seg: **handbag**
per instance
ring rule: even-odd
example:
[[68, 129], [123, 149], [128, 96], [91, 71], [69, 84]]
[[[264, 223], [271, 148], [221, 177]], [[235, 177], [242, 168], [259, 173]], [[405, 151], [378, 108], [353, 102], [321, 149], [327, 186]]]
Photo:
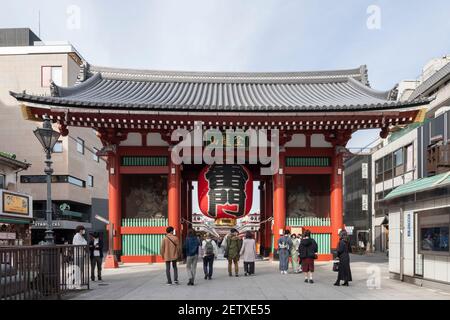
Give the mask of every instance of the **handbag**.
[[338, 272], [339, 270], [339, 262], [340, 261], [336, 260], [334, 262], [333, 260], [333, 265], [332, 269], [334, 272]]

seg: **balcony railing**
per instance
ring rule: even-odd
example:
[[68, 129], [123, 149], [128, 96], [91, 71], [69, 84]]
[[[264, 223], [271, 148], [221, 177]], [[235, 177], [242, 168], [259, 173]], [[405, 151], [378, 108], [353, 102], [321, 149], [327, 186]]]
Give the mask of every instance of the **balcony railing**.
[[437, 144], [432, 146], [428, 147], [427, 154], [427, 172], [430, 174], [439, 174], [445, 172], [450, 171], [450, 144]]

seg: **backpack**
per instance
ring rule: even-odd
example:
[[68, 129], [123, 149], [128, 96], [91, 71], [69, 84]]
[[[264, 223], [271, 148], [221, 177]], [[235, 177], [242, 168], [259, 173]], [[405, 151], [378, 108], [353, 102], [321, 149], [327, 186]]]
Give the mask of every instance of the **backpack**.
[[212, 242], [212, 240], [208, 240], [210, 241], [206, 241], [205, 248], [205, 255], [210, 256], [208, 255], [213, 255], [214, 253], [214, 248]]

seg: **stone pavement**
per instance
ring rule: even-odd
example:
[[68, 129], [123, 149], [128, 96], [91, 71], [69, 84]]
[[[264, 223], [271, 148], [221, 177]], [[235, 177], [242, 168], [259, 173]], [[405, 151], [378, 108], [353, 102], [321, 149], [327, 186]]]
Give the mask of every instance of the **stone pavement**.
[[[179, 273], [180, 285], [167, 286], [163, 264], [131, 264], [123, 265], [118, 269], [110, 269], [104, 270], [103, 281], [91, 283], [91, 290], [77, 293], [66, 297], [71, 299], [96, 300], [106, 299], [110, 300], [125, 299], [139, 300], [144, 299], [203, 300], [214, 299], [228, 300], [271, 299], [293, 299], [297, 300], [320, 299], [427, 299], [435, 300], [450, 299], [450, 285], [448, 291], [425, 288], [389, 279], [387, 259], [385, 256], [362, 256], [352, 255], [352, 266], [353, 280], [348, 287], [337, 287], [332, 285], [336, 278], [336, 273], [331, 271], [332, 267], [331, 262], [316, 263], [315, 284], [304, 283], [304, 274], [295, 274], [281, 275], [278, 271], [278, 263], [269, 261], [256, 261], [256, 275], [249, 277], [244, 277], [242, 273], [240, 277], [228, 277], [226, 261], [216, 259], [213, 280], [209, 281], [203, 279], [202, 263], [198, 263], [196, 286], [187, 286], [187, 275], [185, 265], [179, 265]], [[367, 285], [368, 275], [368, 270], [379, 270], [380, 289], [369, 289]], [[243, 267], [239, 270], [243, 272]]]

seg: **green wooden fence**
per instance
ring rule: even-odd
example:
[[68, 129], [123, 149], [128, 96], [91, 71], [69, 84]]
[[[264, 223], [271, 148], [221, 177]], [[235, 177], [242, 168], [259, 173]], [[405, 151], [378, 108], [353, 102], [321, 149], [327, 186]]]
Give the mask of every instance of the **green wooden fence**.
[[121, 159], [121, 165], [124, 166], [166, 166], [167, 164], [167, 157], [165, 156], [123, 156]]
[[122, 227], [155, 227], [168, 226], [168, 219], [164, 218], [159, 219], [149, 218], [125, 218], [127, 219], [122, 219]]
[[128, 256], [137, 256], [156, 255], [160, 255], [160, 247], [161, 241], [165, 235], [163, 234], [126, 234], [122, 236], [122, 247], [123, 255]]
[[286, 157], [285, 161], [287, 167], [329, 167], [331, 162], [329, 157]]
[[311, 237], [317, 242], [318, 248], [318, 253], [321, 254], [330, 254], [331, 252], [330, 246], [331, 244], [331, 235], [326, 233], [322, 234], [311, 234]]
[[306, 226], [330, 226], [331, 222], [330, 218], [309, 217], [290, 217], [286, 218], [286, 225], [289, 226], [299, 227]]

